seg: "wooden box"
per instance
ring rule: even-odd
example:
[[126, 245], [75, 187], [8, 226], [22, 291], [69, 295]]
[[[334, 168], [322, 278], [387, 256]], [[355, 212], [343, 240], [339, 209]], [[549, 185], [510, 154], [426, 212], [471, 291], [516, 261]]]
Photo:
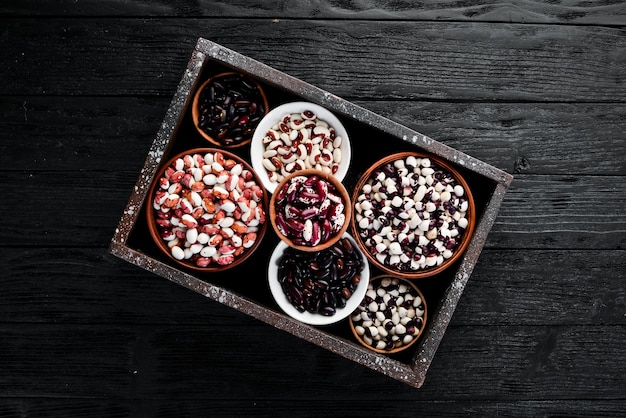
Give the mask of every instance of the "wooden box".
[[[358, 363], [415, 387], [420, 387], [484, 245], [488, 233], [491, 229], [512, 176], [492, 166], [442, 144], [426, 136], [340, 98], [330, 93], [201, 37], [197, 44], [160, 128], [152, 145], [112, 240], [109, 251], [116, 256], [194, 291]], [[428, 279], [420, 279], [418, 285], [426, 297], [429, 308], [428, 324], [418, 343], [396, 355], [378, 354], [363, 347], [354, 340], [347, 320], [328, 327], [313, 327], [294, 320], [283, 313], [274, 302], [268, 288], [267, 277], [258, 272], [267, 269], [267, 260], [279, 240], [270, 228], [258, 250], [245, 263], [224, 273], [199, 274], [179, 269], [160, 253], [151, 238], [146, 225], [145, 205], [149, 187], [160, 165], [178, 152], [208, 145], [195, 130], [191, 118], [191, 104], [196, 88], [208, 77], [226, 70], [234, 70], [249, 75], [261, 83], [268, 97], [270, 108], [288, 101], [303, 100], [319, 104], [337, 115], [350, 133], [353, 151], [350, 171], [344, 182], [350, 192], [361, 174], [372, 164], [384, 156], [395, 152], [417, 150], [434, 154], [446, 160], [464, 176], [473, 192], [477, 211], [477, 224], [470, 244], [462, 259], [444, 273]], [[249, 161], [249, 147], [233, 151]]]

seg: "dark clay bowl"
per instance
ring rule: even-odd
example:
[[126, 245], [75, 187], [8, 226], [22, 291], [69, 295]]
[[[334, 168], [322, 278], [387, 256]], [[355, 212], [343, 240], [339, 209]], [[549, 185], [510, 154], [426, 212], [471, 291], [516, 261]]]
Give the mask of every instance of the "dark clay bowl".
[[267, 98], [260, 84], [255, 80], [243, 74], [235, 72], [226, 72], [215, 75], [204, 82], [195, 93], [192, 105], [192, 117], [194, 125], [201, 136], [214, 146], [225, 148], [234, 148], [243, 146], [249, 143], [258, 124], [268, 111], [269, 106]]
[[[350, 327], [356, 340], [365, 347], [378, 353], [387, 354], [394, 354], [407, 349], [417, 342], [424, 331], [427, 320], [427, 306], [423, 294], [415, 284], [408, 280], [392, 276], [382, 275], [371, 279], [364, 298], [359, 306], [349, 318]], [[411, 293], [412, 301], [405, 301], [400, 306], [404, 305], [405, 313], [412, 309], [415, 315], [408, 320], [400, 318], [399, 308], [392, 303], [384, 300], [382, 296], [377, 296], [377, 290], [382, 289], [407, 289], [406, 291]], [[396, 328], [394, 315], [398, 315], [398, 323], [403, 325], [404, 333], [397, 334], [397, 341], [393, 341]], [[377, 317], [378, 312], [384, 314], [378, 307], [382, 303], [389, 314], [381, 322]], [[364, 325], [361, 315], [363, 315], [373, 323], [370, 327]], [[410, 335], [410, 342], [405, 340], [406, 335]], [[419, 297], [421, 304], [414, 301]], [[382, 340], [381, 347], [377, 345]], [[375, 303], [377, 308], [372, 309]], [[382, 285], [388, 283], [387, 287]]]
[[[338, 241], [348, 228], [352, 212], [349, 194], [341, 182], [331, 174], [319, 170], [311, 169], [305, 169], [291, 174], [283, 179], [278, 185], [271, 197], [269, 209], [271, 223], [278, 237], [290, 246], [302, 251], [318, 251], [329, 247]], [[340, 229], [335, 232], [331, 233], [328, 239], [320, 241], [317, 245], [304, 244], [286, 235], [281, 231], [280, 222], [277, 218], [279, 210], [277, 208], [277, 201], [280, 202], [283, 197], [283, 189], [286, 185], [291, 183], [293, 179], [301, 176], [308, 179], [317, 178], [324, 180], [334, 186], [343, 204], [343, 209], [341, 212], [345, 217], [343, 225]], [[310, 207], [320, 207], [320, 203], [312, 203]]]
[[[352, 195], [353, 213], [351, 224], [351, 231], [359, 246], [372, 264], [388, 274], [410, 279], [429, 277], [440, 273], [456, 262], [468, 246], [474, 229], [476, 214], [472, 193], [467, 183], [453, 167], [440, 159], [432, 156], [413, 152], [404, 152], [387, 156], [374, 164], [363, 174], [356, 185]], [[418, 257], [417, 250], [412, 249], [416, 246], [429, 248], [423, 254], [440, 254], [443, 260], [439, 264], [420, 267], [416, 269], [410, 267], [410, 261], [403, 263], [395, 263], [382, 261], [377, 258], [376, 253], [380, 253], [381, 258], [384, 253], [375, 249], [374, 241], [369, 236], [365, 237], [360, 234], [370, 226], [362, 227], [360, 223], [365, 212], [356, 205], [362, 205], [360, 196], [366, 183], [382, 173], [398, 160], [406, 161], [407, 157], [412, 157], [419, 160], [428, 158], [433, 166], [447, 178], [451, 177], [453, 181], [448, 184], [459, 184], [463, 189], [463, 199], [467, 199], [467, 208], [464, 213], [468, 225], [464, 228], [457, 227], [458, 236], [443, 238], [441, 226], [430, 226], [427, 231], [420, 232], [419, 227], [407, 228], [408, 221], [391, 212], [375, 214], [376, 222], [390, 223], [392, 233], [397, 237], [401, 233], [408, 235], [413, 232], [412, 238], [406, 242], [401, 240], [402, 253], [411, 257]], [[441, 216], [445, 219], [451, 211], [460, 212], [456, 209], [446, 210], [442, 201], [432, 203], [439, 205], [438, 209], [431, 213], [436, 214], [438, 210], [444, 211]], [[403, 197], [403, 191], [389, 192], [385, 187], [386, 199], [391, 200], [392, 195]], [[408, 211], [403, 206], [397, 207], [392, 205], [393, 212], [399, 213]], [[373, 201], [373, 191], [370, 191], [366, 200]], [[445, 253], [448, 257], [444, 259], [439, 252], [443, 253], [448, 249], [451, 253]], [[376, 231], [376, 225], [373, 219], [368, 218]], [[409, 197], [418, 194], [413, 191], [407, 192]], [[425, 198], [421, 200], [425, 206], [430, 199]], [[450, 245], [451, 248], [445, 248], [441, 249], [441, 245]], [[423, 238], [419, 238], [420, 233], [424, 237], [428, 236], [427, 241]], [[450, 202], [456, 194], [452, 191]], [[445, 241], [445, 244], [438, 243], [438, 241]], [[395, 220], [401, 223], [395, 225]], [[419, 251], [425, 251], [421, 247]], [[387, 254], [391, 254], [390, 248]], [[398, 190], [402, 187], [397, 185]]]
[[[226, 270], [241, 264], [258, 248], [267, 229], [267, 218], [268, 196], [260, 180], [249, 164], [236, 155], [226, 151], [210, 148], [198, 148], [185, 151], [173, 157], [160, 168], [150, 188], [146, 205], [147, 224], [151, 235], [159, 250], [173, 262], [178, 265], [197, 272], [214, 272]], [[197, 159], [194, 168], [206, 169], [202, 174], [215, 176], [215, 184], [211, 185], [201, 180], [193, 179], [193, 184], [189, 187], [191, 181], [177, 179], [182, 171], [186, 174], [193, 172], [186, 162], [198, 156], [204, 157], [208, 153], [223, 162], [220, 166], [200, 167]], [[224, 171], [229, 171], [235, 176], [240, 167], [242, 176], [259, 187], [249, 186], [244, 193], [228, 191], [229, 187], [220, 181]], [[174, 252], [173, 246], [177, 246], [185, 253], [185, 247], [191, 252], [190, 234], [195, 244], [202, 244], [202, 250], [189, 257], [180, 258], [180, 251]], [[236, 200], [242, 196], [251, 196], [254, 192], [256, 197], [249, 199], [256, 202], [247, 204], [245, 199]], [[240, 204], [244, 207], [256, 206], [253, 210], [249, 210], [243, 215]], [[222, 211], [224, 218], [231, 218], [233, 222], [230, 226], [222, 217]], [[186, 234], [190, 229], [196, 229], [194, 233]], [[213, 177], [209, 177], [208, 183], [213, 183]], [[239, 168], [224, 169], [235, 166], [239, 164]], [[179, 170], [177, 165], [186, 165]], [[167, 198], [163, 198], [163, 193], [167, 193]], [[194, 197], [192, 190], [198, 195]]]

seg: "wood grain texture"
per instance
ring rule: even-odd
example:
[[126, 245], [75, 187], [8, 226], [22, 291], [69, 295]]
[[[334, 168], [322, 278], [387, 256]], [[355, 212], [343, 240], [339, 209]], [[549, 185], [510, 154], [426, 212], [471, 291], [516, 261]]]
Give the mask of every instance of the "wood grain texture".
[[[442, 102], [355, 100], [357, 104], [517, 176], [523, 174], [592, 175], [626, 175], [626, 140], [626, 104], [616, 103], [593, 104]], [[88, 97], [0, 96], [0, 107], [4, 120], [3, 129], [9, 140], [0, 142], [0, 167], [5, 170], [29, 171], [54, 170], [139, 171], [169, 104], [169, 98], [153, 97]], [[352, 139], [358, 147], [359, 137]], [[122, 150], [126, 158], [119, 158]]]
[[[304, 405], [314, 407], [314, 402], [337, 400], [337, 391], [347, 388], [368, 398], [382, 396], [389, 402], [394, 401], [396, 411], [407, 411], [398, 401], [469, 400], [475, 399], [513, 401], [571, 399], [586, 398], [590, 386], [594, 387], [594, 398], [623, 400], [623, 378], [626, 368], [622, 360], [626, 350], [622, 343], [626, 336], [623, 326], [489, 327], [450, 327], [429, 372], [427, 383], [418, 391], [376, 373], [280, 331], [262, 325], [241, 327], [226, 323], [222, 325], [134, 326], [28, 325], [1, 325], [0, 366], [4, 372], [0, 380], [0, 389], [5, 397], [97, 398], [188, 399], [235, 399], [243, 393], [251, 393], [253, 398], [285, 400], [301, 399]], [[316, 394], [315, 399], [300, 398], [303, 390]], [[344, 398], [346, 408], [363, 402]], [[369, 406], [382, 414], [388, 404]], [[256, 347], [254, 358], [245, 358], [250, 351], [250, 347]], [[290, 356], [284, 356], [284, 347], [289, 347]], [[490, 391], [485, 393], [483, 385], [489, 385]], [[244, 363], [246, 372], [239, 372]]]
[[[618, 176], [518, 176], [508, 192], [488, 239], [487, 247], [513, 248], [574, 249], [589, 248], [626, 249], [626, 220], [623, 209], [626, 204], [626, 194], [622, 188], [623, 178]], [[73, 246], [107, 246], [137, 179], [137, 173], [100, 171], [95, 172], [75, 171], [50, 172], [46, 171], [34, 171], [14, 172], [2, 173], [7, 183], [6, 191], [16, 196], [5, 213], [10, 219], [25, 217], [30, 222], [10, 223], [0, 230], [0, 245], [18, 245]], [[61, 204], [64, 200], [61, 196], [72, 196], [72, 205]], [[599, 201], [603, 202], [601, 211], [595, 210]]]
[[[519, 176], [515, 181], [499, 214], [490, 237], [492, 242], [500, 246], [559, 248], [624, 248], [626, 227], [624, 209], [626, 196], [622, 193], [619, 184], [623, 181], [623, 177], [597, 176], [582, 177], [572, 176], [563, 177], [551, 176]], [[602, 210], [597, 210], [600, 201]], [[532, 236], [531, 240], [526, 240], [526, 236]], [[525, 210], [520, 207], [526, 205]]]
[[357, 103], [378, 113], [427, 135], [454, 148], [487, 162], [518, 177], [523, 174], [598, 175], [626, 175], [626, 142], [623, 135], [626, 130], [626, 108], [618, 103], [595, 103], [591, 104], [571, 103], [494, 103], [472, 102], [468, 103], [448, 102], [365, 101]]
[[233, 18], [250, 17], [266, 19], [356, 19], [379, 20], [404, 20], [479, 21], [513, 23], [540, 23], [624, 25], [626, 21], [626, 9], [621, 1], [588, 2], [584, 1], [550, 2], [537, 2], [525, 0], [502, 1], [435, 1], [416, 4], [391, 0], [373, 2], [364, 0], [354, 1], [337, 1], [323, 0], [307, 1], [299, 0], [245, 1], [241, 0], [231, 1], [136, 1], [129, 3], [112, 0], [101, 1], [91, 0], [68, 2], [60, 0], [43, 2], [35, 0], [28, 0], [0, 7], [0, 15], [15, 16], [137, 16], [175, 16], [179, 17], [196, 16], [222, 18]]
[[[54, 416], [391, 416], [608, 416], [626, 416], [626, 290], [623, 283], [626, 276], [626, 140], [626, 5], [619, 1], [434, 1], [430, 2], [317, 0], [219, 1], [22, 0], [0, 5], [2, 56], [0, 60], [0, 174], [4, 191], [0, 248], [0, 415], [9, 417]], [[198, 37], [205, 37], [347, 99], [515, 175], [514, 180], [421, 389], [416, 390], [192, 292], [105, 253], [107, 247]]]
[[[535, 25], [498, 25], [482, 23], [430, 23], [352, 21], [348, 26], [343, 21], [257, 20], [228, 19], [211, 22], [195, 19], [76, 19], [51, 20], [43, 37], [40, 19], [9, 19], [2, 31], [9, 49], [6, 53], [6, 65], [0, 68], [0, 94], [93, 95], [163, 95], [171, 97], [198, 36], [205, 37], [348, 99], [359, 97], [386, 99], [488, 100], [582, 102], [624, 102], [626, 95], [624, 77], [626, 66], [626, 32], [618, 28]], [[66, 77], [67, 67], [72, 68], [73, 77]], [[299, 59], [292, 59], [295, 48]], [[253, 33], [253, 40], [245, 35]], [[299, 45], [306, 38], [306, 45]]]
[[[280, 400], [244, 397], [243, 399], [136, 399], [131, 401], [120, 399], [109, 400], [48, 398], [28, 398], [5, 400], [0, 407], [0, 414], [11, 417], [16, 416], [56, 417], [60, 415], [78, 417], [104, 416], [113, 418], [133, 416], [186, 417], [203, 416], [209, 411], [214, 416], [292, 417], [304, 408], [310, 411], [321, 410], [328, 411], [325, 416], [350, 417], [360, 417], [372, 413], [372, 406], [365, 402], [346, 403], [322, 399], [314, 401], [290, 400]], [[475, 400], [470, 402], [466, 401], [413, 400], [408, 397], [397, 405], [393, 404], [386, 406], [386, 412], [393, 413], [395, 417], [414, 417], [415, 411], [426, 414], [430, 417], [449, 418], [480, 414], [488, 416], [525, 417], [550, 416], [586, 417], [595, 416], [618, 417], [626, 407], [626, 402], [618, 400], [600, 400], [596, 401], [582, 400], [510, 401]]]
[[[227, 323], [239, 326], [252, 326], [258, 321], [104, 253], [104, 248], [42, 248], [4, 248], [0, 255], [0, 264], [6, 267], [0, 279], [0, 287], [6, 290], [0, 296], [0, 317], [4, 323], [63, 324], [133, 324], [164, 325], [187, 324], [217, 326]], [[460, 327], [488, 326], [561, 326], [626, 325], [626, 291], [623, 285], [626, 269], [623, 261], [626, 256], [625, 250], [511, 250], [487, 249], [482, 253], [453, 318], [452, 325]], [[237, 281], [264, 281], [265, 277], [260, 273], [254, 276], [233, 278]], [[34, 265], [32, 260], [43, 260]]]

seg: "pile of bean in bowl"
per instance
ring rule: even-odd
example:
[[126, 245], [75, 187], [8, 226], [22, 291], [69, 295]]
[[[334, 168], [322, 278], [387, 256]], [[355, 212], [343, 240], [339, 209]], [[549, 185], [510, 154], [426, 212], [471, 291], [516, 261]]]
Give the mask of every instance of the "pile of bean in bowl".
[[299, 113], [290, 113], [286, 114], [266, 132], [262, 140], [264, 146], [262, 164], [267, 172], [270, 182], [277, 183], [290, 174], [300, 170], [309, 169], [315, 169], [332, 174], [336, 174], [343, 159], [342, 150], [343, 137], [338, 135], [334, 127], [310, 110], [305, 110]]
[[158, 238], [164, 242], [169, 253], [174, 259], [202, 269], [211, 266], [221, 267], [231, 265], [239, 258], [247, 256], [257, 240], [266, 218], [264, 206], [266, 197], [252, 170], [234, 155], [218, 151], [184, 153], [172, 159], [157, 181], [152, 201], [152, 207]]
[[266, 112], [266, 103], [260, 86], [252, 79], [242, 74], [236, 73], [225, 73], [214, 76], [205, 83], [198, 92], [194, 100], [194, 112], [196, 112], [196, 127], [212, 142], [220, 146], [232, 147], [245, 144], [250, 140], [256, 127]]
[[391, 156], [378, 165], [356, 189], [353, 200], [354, 204], [353, 227], [370, 259], [391, 273], [417, 274], [439, 267], [453, 256], [468, 228], [471, 195], [449, 170], [441, 166], [431, 158], [408, 153]]
[[406, 348], [417, 340], [425, 325], [426, 319], [426, 306], [420, 291], [408, 281], [393, 277], [379, 277], [371, 280], [364, 298], [362, 302], [350, 317], [350, 323], [354, 334], [363, 345], [375, 351], [383, 353], [397, 352]]
[[315, 252], [306, 252], [300, 251], [288, 246], [278, 260], [278, 281], [287, 300], [299, 312], [308, 312], [325, 316], [334, 316], [338, 309], [343, 309], [355, 292], [360, 282], [365, 261], [358, 248], [349, 237], [345, 236], [333, 245], [323, 250]]
[[340, 182], [330, 176], [324, 177], [324, 173], [316, 170], [303, 170], [285, 178], [272, 196], [271, 207], [272, 222], [282, 239], [287, 239], [290, 244], [302, 249], [314, 249], [318, 246], [330, 245], [331, 241], [336, 241], [347, 228], [350, 215], [345, 211], [349, 209], [347, 193]]

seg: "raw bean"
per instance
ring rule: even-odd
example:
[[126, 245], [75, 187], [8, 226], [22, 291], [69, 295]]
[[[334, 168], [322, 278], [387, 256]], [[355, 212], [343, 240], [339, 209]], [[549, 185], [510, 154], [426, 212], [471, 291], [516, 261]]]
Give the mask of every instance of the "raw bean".
[[182, 260], [184, 257], [184, 251], [179, 246], [175, 246], [171, 248], [172, 254], [172, 255], [175, 259], [180, 260]]
[[419, 158], [408, 156], [388, 163], [374, 171], [362, 188], [354, 204], [355, 223], [360, 237], [370, 252], [382, 264], [402, 272], [413, 272], [438, 266], [451, 257], [458, 246], [468, 225], [466, 214], [469, 205], [464, 188], [458, 182], [449, 172], [427, 158]]
[[[225, 159], [222, 153], [216, 152], [203, 155], [185, 155], [174, 162], [158, 180], [160, 185], [169, 184], [168, 191], [158, 188], [153, 199], [153, 206], [160, 236], [167, 242], [173, 257], [178, 260], [186, 260], [199, 267], [206, 267], [210, 265], [229, 265], [256, 243], [258, 227], [264, 223], [266, 218], [262, 200], [264, 195], [260, 185], [255, 182], [252, 173], [240, 164]], [[204, 181], [205, 186], [201, 192], [192, 191], [192, 184], [183, 185], [184, 176], [193, 173], [211, 173], [203, 177], [213, 176], [210, 182]], [[242, 180], [233, 181], [234, 177]]]
[[341, 148], [343, 138], [337, 135], [335, 129], [325, 121], [318, 118], [312, 111], [306, 110], [299, 114], [286, 114], [268, 131], [262, 141], [265, 146], [262, 164], [267, 171], [270, 181], [277, 183], [290, 174], [306, 168], [317, 168], [332, 174], [336, 173], [343, 158]]
[[406, 285], [396, 278], [382, 277], [369, 283], [365, 298], [351, 316], [352, 323], [358, 335], [369, 337], [363, 339], [370, 347], [388, 351], [408, 344], [419, 336], [423, 324], [424, 310], [424, 305], [417, 291], [411, 286]]
[[243, 74], [228, 74], [215, 79], [205, 86], [199, 97], [199, 117], [198, 122], [199, 128], [209, 135], [216, 141], [225, 146], [231, 146], [239, 144], [250, 139], [254, 130], [267, 110], [257, 84]]
[[362, 255], [353, 243], [350, 238], [344, 237], [327, 249], [317, 252], [304, 252], [288, 247], [278, 261], [278, 280], [288, 301], [300, 312], [307, 312], [328, 316], [334, 315], [337, 309], [343, 308], [356, 289], [360, 281], [360, 276], [365, 262]]

